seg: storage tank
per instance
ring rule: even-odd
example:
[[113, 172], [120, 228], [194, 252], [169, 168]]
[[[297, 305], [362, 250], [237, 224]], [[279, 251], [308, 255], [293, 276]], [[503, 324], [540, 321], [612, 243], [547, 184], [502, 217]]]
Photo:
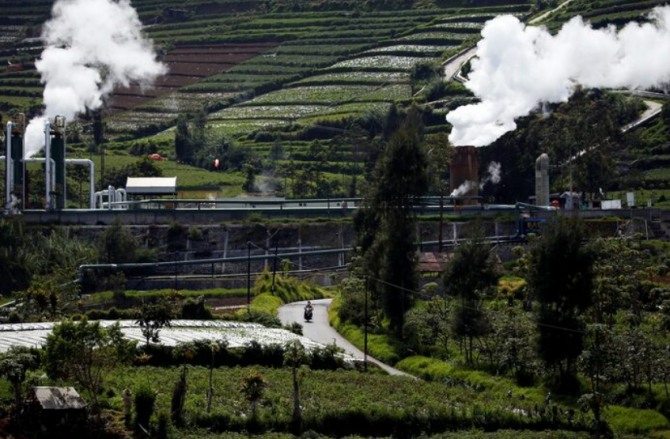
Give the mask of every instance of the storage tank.
[[[455, 197], [475, 197], [478, 195], [479, 167], [477, 148], [473, 146], [460, 146], [455, 148], [455, 152], [451, 162], [450, 171], [450, 186], [452, 191], [451, 195]], [[476, 199], [460, 200], [460, 204], [478, 204]]]

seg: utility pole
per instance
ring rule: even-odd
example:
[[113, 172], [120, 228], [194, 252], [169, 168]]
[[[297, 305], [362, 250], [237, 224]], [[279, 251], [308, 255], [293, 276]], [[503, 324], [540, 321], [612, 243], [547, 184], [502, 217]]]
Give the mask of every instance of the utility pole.
[[275, 250], [274, 255], [273, 268], [272, 285], [271, 290], [274, 295], [275, 292], [275, 280], [277, 268], [278, 242], [278, 240], [275, 236]]
[[247, 309], [249, 314], [250, 312], [251, 290], [251, 263], [250, 254], [251, 242], [247, 240]]
[[368, 368], [367, 354], [368, 352], [368, 278], [366, 275], [365, 279], [364, 300], [364, 359], [364, 371], [367, 372]]

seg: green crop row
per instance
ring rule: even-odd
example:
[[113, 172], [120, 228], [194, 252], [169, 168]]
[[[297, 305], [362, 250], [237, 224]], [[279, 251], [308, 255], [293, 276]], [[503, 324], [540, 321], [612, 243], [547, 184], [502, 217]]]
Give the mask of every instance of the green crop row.
[[299, 87], [281, 90], [258, 97], [249, 102], [250, 105], [282, 104], [298, 104], [302, 103], [307, 104], [332, 104], [350, 101], [391, 101], [408, 98], [410, 93], [409, 86], [401, 84], [396, 84], [385, 87], [361, 86], [313, 86]]
[[243, 105], [228, 108], [212, 114], [209, 120], [242, 119], [267, 118], [275, 118], [280, 117], [286, 119], [294, 119], [303, 116], [307, 114], [311, 114], [323, 109], [324, 105], [265, 105], [255, 106]]
[[374, 56], [353, 58], [339, 62], [329, 68], [336, 69], [346, 68], [363, 69], [369, 68], [388, 71], [410, 71], [414, 65], [425, 60], [425, 57], [407, 56], [400, 56], [378, 55]]
[[400, 83], [405, 83], [409, 82], [409, 74], [405, 72], [388, 72], [381, 71], [377, 72], [344, 72], [330, 73], [312, 76], [302, 79], [291, 85], [316, 85], [339, 84], [377, 84]]

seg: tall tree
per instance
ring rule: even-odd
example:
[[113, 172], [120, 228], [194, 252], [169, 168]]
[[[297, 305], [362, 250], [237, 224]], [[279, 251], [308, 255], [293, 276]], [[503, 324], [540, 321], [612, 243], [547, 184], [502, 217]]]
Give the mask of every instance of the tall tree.
[[16, 413], [19, 411], [22, 400], [22, 392], [23, 384], [26, 379], [26, 375], [29, 370], [36, 369], [39, 365], [39, 353], [26, 347], [12, 346], [9, 350], [0, 356], [0, 375], [6, 378], [11, 385], [14, 395], [14, 401]]
[[365, 270], [376, 280], [371, 283], [372, 293], [380, 298], [386, 316], [389, 320], [391, 328], [399, 333], [402, 328], [405, 311], [410, 309], [413, 297], [410, 292], [415, 290], [417, 285], [415, 235], [415, 220], [412, 209], [416, 198], [424, 194], [428, 186], [426, 154], [422, 145], [422, 129], [419, 111], [412, 107], [398, 129], [391, 136], [377, 163], [370, 186], [370, 191], [355, 220], [359, 241], [362, 247]]
[[573, 383], [575, 361], [583, 349], [583, 340], [586, 327], [582, 319], [582, 313], [592, 304], [595, 254], [588, 245], [584, 243], [585, 233], [581, 223], [574, 219], [562, 219], [548, 227], [532, 248], [529, 266], [528, 283], [531, 292], [539, 303], [536, 314], [539, 337], [538, 344], [538, 353], [548, 367], [558, 372], [558, 385], [565, 386], [564, 390], [574, 390], [569, 387]]
[[107, 328], [103, 327], [97, 322], [89, 322], [85, 318], [77, 322], [66, 320], [55, 326], [52, 332], [47, 338], [45, 346], [45, 369], [49, 377], [56, 379], [73, 380], [87, 392], [94, 412], [99, 410], [99, 395], [101, 394], [106, 376], [111, 370], [119, 365], [130, 361], [134, 355], [135, 343], [125, 339], [118, 324]]
[[136, 323], [140, 325], [141, 331], [146, 341], [146, 346], [151, 342], [156, 343], [160, 341], [160, 330], [164, 327], [171, 327], [171, 320], [174, 318], [176, 309], [174, 297], [161, 296], [154, 303], [143, 303], [140, 310], [139, 316]]
[[466, 361], [469, 365], [474, 365], [473, 348], [473, 340], [486, 335], [490, 330], [488, 319], [482, 307], [482, 301], [491, 291], [497, 282], [498, 276], [495, 269], [495, 263], [491, 255], [489, 246], [485, 244], [480, 236], [476, 236], [458, 247], [445, 269], [443, 278], [446, 294], [458, 299], [458, 305], [454, 308], [453, 331], [456, 336], [466, 341], [464, 346]]
[[0, 283], [0, 295], [7, 295], [17, 291], [26, 289], [30, 284], [33, 274], [33, 268], [36, 261], [33, 256], [28, 250], [28, 234], [25, 233], [21, 220], [12, 219], [4, 220], [0, 220], [0, 278], [3, 280]]
[[193, 140], [189, 128], [188, 119], [185, 114], [180, 114], [177, 119], [175, 135], [175, 153], [177, 160], [187, 163], [191, 163], [193, 161], [194, 153]]
[[307, 355], [304, 347], [299, 340], [295, 339], [285, 343], [284, 364], [292, 369], [293, 387], [293, 405], [292, 424], [293, 434], [301, 434], [302, 415], [300, 401], [300, 391], [299, 368], [307, 362]]

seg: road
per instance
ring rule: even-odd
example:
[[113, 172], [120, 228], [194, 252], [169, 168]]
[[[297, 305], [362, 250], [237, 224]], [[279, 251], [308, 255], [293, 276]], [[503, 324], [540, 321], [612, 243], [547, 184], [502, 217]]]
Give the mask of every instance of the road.
[[[328, 318], [328, 308], [333, 299], [321, 299], [312, 301], [313, 309], [313, 318], [312, 322], [304, 322], [303, 311], [307, 301], [296, 302], [285, 305], [279, 308], [278, 315], [283, 325], [297, 322], [303, 325], [303, 336], [325, 345], [335, 343], [338, 347], [343, 348], [346, 353], [357, 359], [363, 360], [365, 354], [343, 337], [334, 329], [330, 326]], [[410, 376], [410, 375], [389, 366], [373, 358], [368, 355], [368, 361], [375, 364], [392, 375]]]

